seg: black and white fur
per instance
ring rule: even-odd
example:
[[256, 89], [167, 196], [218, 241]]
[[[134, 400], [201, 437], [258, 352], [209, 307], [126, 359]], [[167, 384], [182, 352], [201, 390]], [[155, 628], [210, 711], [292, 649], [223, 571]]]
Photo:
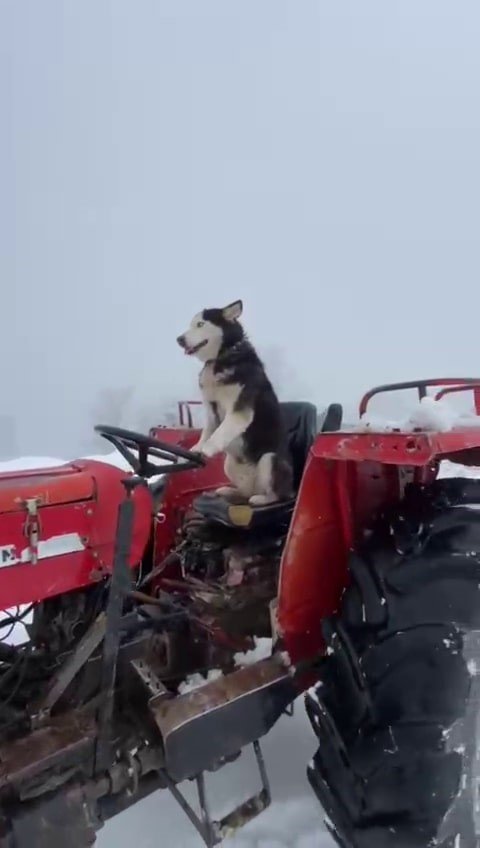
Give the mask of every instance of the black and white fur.
[[262, 363], [239, 322], [243, 307], [240, 300], [220, 309], [205, 309], [193, 317], [189, 329], [176, 340], [187, 354], [195, 356], [204, 363], [199, 380], [205, 408], [206, 423], [198, 443], [193, 449], [208, 457], [225, 452], [225, 474], [233, 485], [217, 490], [221, 496], [240, 495], [254, 506], [267, 505], [293, 496], [291, 469], [279, 402]]

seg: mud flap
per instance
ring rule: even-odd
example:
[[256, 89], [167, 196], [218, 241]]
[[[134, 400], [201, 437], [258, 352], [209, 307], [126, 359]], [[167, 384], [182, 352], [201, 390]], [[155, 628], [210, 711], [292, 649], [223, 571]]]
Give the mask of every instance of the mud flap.
[[154, 698], [150, 703], [150, 709], [155, 722], [161, 733], [165, 752], [166, 771], [174, 782], [195, 777], [204, 771], [214, 768], [267, 733], [298, 694], [294, 682], [278, 658], [272, 657], [208, 683], [192, 692], [167, 701], [161, 698]]

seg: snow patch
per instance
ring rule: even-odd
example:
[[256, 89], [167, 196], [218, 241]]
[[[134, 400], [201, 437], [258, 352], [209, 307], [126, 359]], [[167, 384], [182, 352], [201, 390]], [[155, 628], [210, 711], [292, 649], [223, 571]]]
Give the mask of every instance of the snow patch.
[[365, 413], [361, 419], [355, 430], [361, 432], [373, 432], [377, 433], [388, 432], [407, 432], [424, 431], [447, 432], [456, 427], [480, 427], [480, 416], [473, 414], [462, 414], [453, 409], [443, 398], [437, 401], [431, 395], [423, 398], [415, 404], [407, 418], [397, 421], [383, 418], [375, 414]]
[[443, 400], [437, 401], [433, 398], [427, 396], [421, 400], [413, 410], [406, 422], [406, 427], [408, 430], [419, 428], [423, 430], [431, 430], [441, 432], [446, 432], [452, 429], [458, 419], [457, 413]]
[[192, 692], [208, 683], [218, 679], [223, 676], [223, 672], [219, 669], [211, 669], [208, 673], [206, 677], [200, 673], [195, 673], [187, 677], [178, 687], [178, 694], [183, 695]]
[[291, 668], [292, 664], [290, 656], [288, 652], [289, 651], [284, 650], [278, 655], [282, 664], [287, 668]]
[[0, 462], [0, 473], [8, 473], [25, 470], [32, 470], [56, 467], [66, 464], [67, 460], [63, 459], [48, 457], [30, 457], [28, 456]]
[[480, 468], [476, 467], [469, 467], [454, 463], [445, 459], [440, 465], [439, 478], [448, 478], [457, 477], [475, 479], [480, 478]]
[[364, 413], [361, 417], [360, 421], [353, 429], [358, 432], [368, 432], [379, 433], [401, 431], [401, 425], [399, 422], [384, 418], [374, 414], [368, 413]]
[[[111, 465], [125, 471], [131, 471], [132, 469], [124, 457], [116, 450], [105, 454], [97, 454], [83, 457], [79, 457], [73, 460], [67, 460], [63, 458], [44, 457], [40, 456], [32, 457], [24, 457], [0, 462], [0, 473], [8, 473], [20, 471], [35, 470], [41, 470], [49, 468], [57, 467], [77, 461], [96, 461]], [[150, 461], [154, 464], [160, 467], [167, 461], [156, 457], [151, 457]]]
[[262, 638], [254, 637], [255, 647], [247, 652], [237, 652], [234, 656], [234, 661], [236, 666], [241, 667], [251, 665], [263, 659], [270, 657], [272, 653], [272, 638]]
[[478, 667], [477, 663], [475, 659], [469, 659], [467, 663], [467, 667], [468, 671], [471, 676], [477, 676], [478, 674]]

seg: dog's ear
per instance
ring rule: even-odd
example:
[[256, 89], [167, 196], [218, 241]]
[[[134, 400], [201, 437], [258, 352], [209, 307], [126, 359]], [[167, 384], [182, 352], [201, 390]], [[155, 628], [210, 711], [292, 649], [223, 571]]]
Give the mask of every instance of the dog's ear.
[[227, 321], [232, 322], [239, 319], [242, 313], [243, 309], [243, 304], [241, 300], [237, 300], [223, 308], [222, 312], [223, 316]]

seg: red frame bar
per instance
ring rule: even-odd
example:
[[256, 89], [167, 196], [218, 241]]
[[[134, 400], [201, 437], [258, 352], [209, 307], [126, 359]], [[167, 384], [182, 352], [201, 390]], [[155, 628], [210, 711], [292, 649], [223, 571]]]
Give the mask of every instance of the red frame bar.
[[480, 387], [480, 378], [434, 378], [432, 379], [417, 380], [397, 383], [387, 384], [372, 388], [363, 397], [360, 403], [359, 410], [360, 417], [365, 413], [372, 398], [378, 394], [383, 393], [413, 389], [417, 389], [420, 400], [427, 395], [427, 389], [436, 386], [449, 387], [458, 386], [457, 391], [465, 390], [472, 388]]
[[473, 391], [475, 410], [478, 416], [480, 413], [480, 382], [467, 385], [449, 386], [439, 391], [435, 396], [435, 400], [441, 400], [446, 394], [458, 393], [466, 391]]
[[181, 427], [187, 427], [191, 429], [194, 428], [193, 421], [191, 406], [201, 406], [202, 402], [198, 400], [186, 400], [178, 402], [179, 419], [179, 423]]
[[463, 464], [480, 465], [478, 457], [480, 450], [480, 426], [467, 426], [444, 432], [417, 431], [409, 433], [396, 432], [388, 433], [367, 433], [355, 432], [327, 433], [319, 435], [312, 447], [311, 452], [315, 457], [333, 460], [351, 460], [357, 462], [369, 461], [394, 465], [425, 466], [456, 453], [472, 452], [471, 462], [465, 457], [461, 460]]

